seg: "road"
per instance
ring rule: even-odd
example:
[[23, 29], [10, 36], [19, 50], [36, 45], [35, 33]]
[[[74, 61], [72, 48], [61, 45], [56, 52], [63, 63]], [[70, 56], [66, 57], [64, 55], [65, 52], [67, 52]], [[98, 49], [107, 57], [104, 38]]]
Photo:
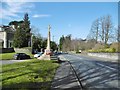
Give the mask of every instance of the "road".
[[81, 82], [84, 89], [86, 90], [90, 89], [88, 90], [98, 90], [95, 88], [99, 88], [101, 90], [118, 90], [119, 86], [119, 83], [118, 78], [120, 81], [120, 78], [118, 76], [118, 71], [120, 71], [120, 67], [117, 62], [108, 62], [101, 60], [100, 60], [96, 58], [92, 59], [94, 58], [79, 55], [67, 54], [66, 54], [58, 56], [63, 60], [67, 60], [70, 61], [71, 64], [74, 68], [77, 73], [78, 77]]

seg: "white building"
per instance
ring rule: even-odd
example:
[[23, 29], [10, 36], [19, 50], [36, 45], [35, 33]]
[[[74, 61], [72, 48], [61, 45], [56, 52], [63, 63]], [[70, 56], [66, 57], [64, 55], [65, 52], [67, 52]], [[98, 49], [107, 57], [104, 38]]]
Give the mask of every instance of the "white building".
[[15, 32], [14, 26], [6, 26], [2, 25], [4, 26], [0, 26], [0, 48], [11, 48], [12, 46], [14, 36], [14, 32]]

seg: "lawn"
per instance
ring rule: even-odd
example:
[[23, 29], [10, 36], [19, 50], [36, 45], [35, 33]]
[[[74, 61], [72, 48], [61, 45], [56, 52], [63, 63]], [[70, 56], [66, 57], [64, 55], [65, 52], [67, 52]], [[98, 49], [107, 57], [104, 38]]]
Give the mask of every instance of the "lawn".
[[13, 59], [13, 55], [16, 53], [2, 53], [1, 55], [0, 53], [2, 60], [12, 60]]
[[16, 64], [3, 65], [2, 68], [2, 89], [7, 89], [12, 90], [16, 89], [17, 90], [35, 90], [33, 89], [42, 90], [50, 90], [51, 83], [55, 74], [55, 72], [57, 68], [60, 65], [57, 63], [54, 62], [56, 61], [46, 61], [34, 59], [34, 60], [29, 61], [25, 62], [15, 63]]
[[[4, 53], [0, 54], [1, 59], [4, 60], [12, 60], [13, 59], [13, 55], [16, 53], [12, 52], [14, 53]], [[31, 58], [33, 58], [33, 55], [31, 54], [27, 54], [30, 55]]]

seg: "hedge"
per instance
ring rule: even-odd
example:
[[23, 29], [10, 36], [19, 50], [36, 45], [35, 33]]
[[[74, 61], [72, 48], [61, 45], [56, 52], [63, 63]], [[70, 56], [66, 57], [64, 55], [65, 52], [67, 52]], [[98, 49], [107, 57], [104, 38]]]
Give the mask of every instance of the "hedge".
[[104, 49], [92, 50], [88, 50], [88, 52], [93, 52], [98, 53], [102, 52], [107, 53], [115, 53], [116, 51], [116, 49], [114, 48], [106, 48], [108, 49]]

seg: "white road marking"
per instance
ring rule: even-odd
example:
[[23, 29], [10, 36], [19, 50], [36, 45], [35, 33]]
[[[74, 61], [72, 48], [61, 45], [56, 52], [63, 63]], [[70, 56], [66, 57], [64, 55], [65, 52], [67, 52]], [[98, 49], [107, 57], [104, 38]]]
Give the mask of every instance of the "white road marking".
[[97, 62], [98, 65], [108, 68], [112, 70], [116, 70], [116, 69], [105, 65], [98, 63]]

